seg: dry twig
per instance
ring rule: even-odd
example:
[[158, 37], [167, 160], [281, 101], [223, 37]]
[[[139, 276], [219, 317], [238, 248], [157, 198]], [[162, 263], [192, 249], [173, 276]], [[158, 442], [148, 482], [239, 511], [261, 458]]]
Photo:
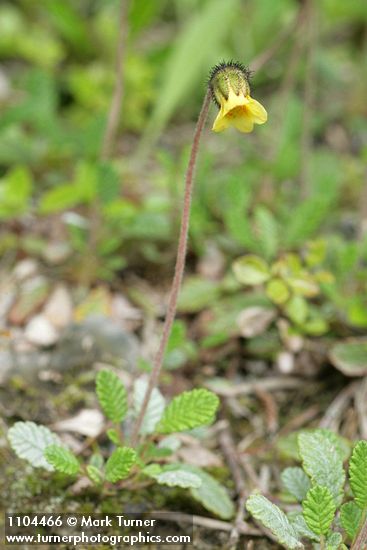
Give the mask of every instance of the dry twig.
[[364, 378], [361, 383], [356, 389], [354, 398], [355, 406], [359, 424], [359, 430], [361, 439], [367, 439], [367, 378]]
[[348, 403], [353, 397], [356, 391], [357, 387], [359, 383], [355, 382], [352, 382], [339, 393], [329, 406], [319, 424], [319, 428], [327, 428], [338, 432], [340, 423], [342, 419], [343, 414]]
[[265, 50], [255, 57], [255, 59], [251, 62], [250, 66], [252, 71], [256, 72], [269, 62], [272, 58], [284, 44], [289, 37], [292, 36], [302, 23], [304, 18], [304, 9], [302, 5], [293, 21], [285, 28], [280, 32], [273, 42], [270, 47]]
[[[115, 84], [114, 90], [110, 105], [105, 132], [102, 142], [100, 156], [103, 161], [112, 155], [114, 146], [121, 112], [123, 93], [124, 59], [127, 28], [127, 20], [129, 0], [121, 0], [119, 20], [118, 41], [116, 53]], [[89, 233], [88, 246], [90, 254], [84, 270], [86, 284], [90, 283], [90, 277], [93, 276], [94, 264], [96, 261], [96, 250], [100, 236], [100, 231], [102, 223], [101, 216], [101, 204], [98, 196], [96, 196], [91, 205], [89, 211]]]
[[119, 19], [119, 30], [116, 60], [116, 75], [115, 86], [108, 115], [106, 128], [101, 149], [101, 158], [104, 159], [108, 158], [112, 155], [116, 137], [120, 116], [122, 104], [124, 85], [124, 62], [127, 28], [127, 20], [129, 5], [129, 0], [121, 0]]
[[[183, 523], [193, 523], [194, 526], [199, 526], [210, 529], [223, 531], [227, 532], [231, 532], [233, 528], [233, 524], [232, 523], [196, 515], [192, 515], [178, 512], [176, 513], [171, 511], [168, 513], [162, 512], [162, 516], [165, 520]], [[241, 522], [237, 527], [241, 535], [263, 536], [261, 531], [249, 525], [245, 522]], [[160, 512], [154, 512], [155, 517], [159, 517]]]
[[314, 61], [315, 55], [316, 38], [315, 33], [316, 15], [316, 6], [313, 0], [306, 0], [306, 27], [305, 31], [306, 39], [306, 61], [304, 87], [303, 110], [303, 115], [301, 141], [301, 158], [300, 181], [301, 198], [305, 198], [309, 195], [310, 175], [310, 160], [312, 149], [312, 118], [314, 102], [315, 88], [315, 73], [314, 69], [315, 65]]
[[240, 535], [240, 531], [238, 530], [237, 526], [242, 524], [245, 510], [245, 502], [248, 495], [245, 483], [240, 465], [236, 448], [228, 423], [223, 428], [219, 435], [219, 442], [223, 453], [227, 462], [233, 478], [239, 499], [238, 500], [237, 512], [234, 524], [227, 546], [228, 549], [235, 548], [237, 544]]
[[[246, 382], [231, 386], [223, 387], [215, 387], [215, 392], [219, 395], [226, 397], [231, 397], [239, 395], [247, 395], [255, 393], [259, 390], [268, 391], [273, 391], [288, 390], [298, 388], [304, 385], [305, 381], [299, 378], [293, 377], [267, 377], [267, 378]], [[207, 386], [211, 389], [212, 385], [208, 382]]]

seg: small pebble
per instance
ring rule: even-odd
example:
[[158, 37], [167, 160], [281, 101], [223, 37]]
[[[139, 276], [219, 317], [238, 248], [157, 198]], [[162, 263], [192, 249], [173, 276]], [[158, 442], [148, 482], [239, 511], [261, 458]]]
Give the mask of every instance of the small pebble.
[[32, 343], [38, 346], [47, 347], [51, 346], [57, 342], [59, 337], [58, 332], [48, 319], [43, 314], [39, 314], [32, 318], [26, 326], [25, 331], [25, 337]]

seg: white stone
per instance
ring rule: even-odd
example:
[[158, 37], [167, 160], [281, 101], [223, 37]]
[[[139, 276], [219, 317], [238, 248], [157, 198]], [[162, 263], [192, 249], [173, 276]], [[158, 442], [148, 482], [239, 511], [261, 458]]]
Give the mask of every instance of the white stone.
[[289, 374], [293, 372], [295, 367], [294, 360], [294, 355], [291, 353], [287, 351], [282, 351], [278, 353], [276, 360], [276, 364], [279, 371], [280, 372], [284, 374]]
[[59, 337], [58, 332], [48, 319], [43, 314], [39, 314], [34, 317], [30, 320], [26, 326], [25, 331], [25, 337], [32, 343], [38, 346], [47, 347], [52, 345], [56, 343]]
[[73, 303], [68, 289], [63, 285], [58, 285], [54, 290], [48, 300], [44, 308], [43, 312], [46, 318], [57, 328], [63, 328], [67, 326], [71, 323], [73, 316]]
[[25, 280], [34, 275], [38, 272], [38, 263], [34, 259], [28, 258], [17, 263], [13, 270], [13, 274], [16, 280], [20, 282]]

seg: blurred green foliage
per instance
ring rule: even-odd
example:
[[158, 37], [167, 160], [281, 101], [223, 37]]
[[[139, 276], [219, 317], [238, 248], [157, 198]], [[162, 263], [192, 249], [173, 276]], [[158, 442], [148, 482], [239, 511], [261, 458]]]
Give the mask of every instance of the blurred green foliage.
[[[213, 318], [202, 345], [213, 346], [231, 336], [237, 312], [248, 304], [287, 303], [286, 317], [301, 326], [315, 318], [325, 318], [324, 329], [338, 332], [338, 323], [346, 324], [351, 332], [367, 328], [367, 263], [365, 175], [367, 123], [366, 118], [367, 11], [361, 0], [329, 0], [314, 3], [316, 38], [311, 44], [305, 39], [303, 4], [295, 0], [160, 0], [131, 0], [126, 25], [127, 34], [124, 61], [124, 91], [115, 156], [101, 160], [101, 149], [115, 78], [114, 60], [118, 35], [118, 0], [39, 0], [3, 0], [0, 7], [0, 220], [0, 251], [35, 253], [47, 242], [37, 222], [62, 219], [65, 238], [74, 254], [64, 273], [79, 279], [86, 263], [91, 282], [98, 278], [114, 281], [124, 268], [148, 268], [148, 273], [174, 258], [183, 177], [194, 122], [205, 90], [206, 77], [212, 65], [223, 59], [235, 58], [250, 65], [266, 53], [268, 59], [253, 77], [253, 94], [268, 108], [269, 122], [249, 137], [231, 133], [205, 136], [198, 170], [191, 224], [191, 250], [197, 260], [203, 257], [210, 242], [223, 253], [228, 271], [233, 260], [247, 254], [257, 255], [257, 261], [272, 268], [291, 257], [300, 267], [323, 242], [322, 258], [306, 268], [306, 278], [312, 279], [315, 265], [334, 276], [318, 283], [322, 294], [292, 298], [284, 288], [281, 274], [265, 287], [243, 288], [229, 274], [221, 280], [209, 280], [197, 274], [187, 279], [181, 299], [181, 312], [192, 313], [209, 307]], [[171, 369], [196, 353], [180, 323], [173, 331], [181, 354], [167, 358]], [[305, 118], [309, 121], [312, 136], [310, 152], [304, 146]], [[305, 102], [305, 85], [311, 77], [313, 104]], [[314, 63], [312, 75], [307, 70], [307, 53], [311, 47]], [[15, 220], [22, 227], [14, 231]], [[291, 308], [290, 299], [299, 300]]]

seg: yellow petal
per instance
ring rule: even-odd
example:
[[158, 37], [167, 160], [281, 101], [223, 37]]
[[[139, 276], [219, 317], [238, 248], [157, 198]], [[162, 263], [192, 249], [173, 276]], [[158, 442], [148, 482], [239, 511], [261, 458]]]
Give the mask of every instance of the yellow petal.
[[212, 128], [216, 132], [220, 132], [231, 126], [242, 132], [248, 133], [252, 131], [255, 123], [258, 124], [262, 124], [266, 122], [267, 118], [267, 113], [263, 106], [257, 101], [248, 95], [246, 96], [241, 93], [237, 95], [230, 86], [229, 90], [228, 97], [221, 96], [221, 107]]
[[263, 106], [256, 100], [250, 97], [248, 97], [249, 101], [246, 107], [254, 123], [258, 124], [262, 124], [266, 122], [267, 120], [267, 112]]
[[234, 117], [231, 121], [231, 125], [233, 126], [238, 130], [245, 133], [249, 133], [252, 132], [254, 126], [254, 122], [252, 118], [248, 116], [244, 115], [242, 116]]
[[221, 102], [221, 109], [224, 116], [229, 112], [237, 107], [240, 107], [249, 103], [250, 97], [246, 97], [242, 94], [237, 95], [230, 87], [229, 90], [228, 99], [223, 98]]
[[213, 125], [212, 130], [216, 132], [220, 132], [226, 129], [230, 124], [230, 122], [225, 116], [222, 109], [221, 108], [215, 120]]

